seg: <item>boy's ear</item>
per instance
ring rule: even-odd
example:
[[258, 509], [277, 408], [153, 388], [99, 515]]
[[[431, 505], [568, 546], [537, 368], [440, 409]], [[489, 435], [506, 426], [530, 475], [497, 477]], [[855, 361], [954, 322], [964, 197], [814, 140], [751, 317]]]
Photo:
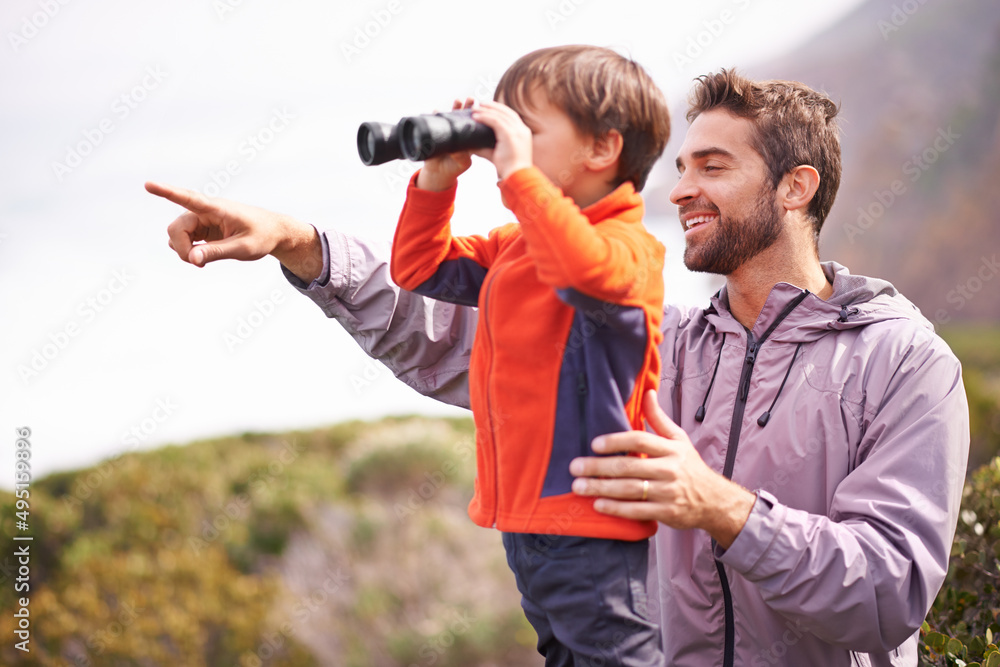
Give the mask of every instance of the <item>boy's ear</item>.
[[600, 171], [616, 165], [621, 154], [623, 146], [623, 138], [620, 132], [616, 130], [612, 130], [603, 136], [594, 139], [592, 147], [592, 151], [585, 162], [588, 168], [594, 171]]

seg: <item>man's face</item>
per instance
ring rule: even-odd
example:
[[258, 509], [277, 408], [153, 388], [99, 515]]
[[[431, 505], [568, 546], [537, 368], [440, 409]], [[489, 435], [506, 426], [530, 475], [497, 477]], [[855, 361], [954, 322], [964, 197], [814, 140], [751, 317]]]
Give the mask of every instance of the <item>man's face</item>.
[[777, 205], [769, 174], [763, 159], [751, 145], [751, 121], [735, 116], [724, 110], [717, 109], [700, 114], [692, 123], [676, 160], [680, 179], [669, 197], [679, 208], [679, 217], [685, 232], [686, 245], [684, 260], [689, 270], [728, 275], [769, 247], [778, 239], [782, 231], [781, 219], [783, 212]]

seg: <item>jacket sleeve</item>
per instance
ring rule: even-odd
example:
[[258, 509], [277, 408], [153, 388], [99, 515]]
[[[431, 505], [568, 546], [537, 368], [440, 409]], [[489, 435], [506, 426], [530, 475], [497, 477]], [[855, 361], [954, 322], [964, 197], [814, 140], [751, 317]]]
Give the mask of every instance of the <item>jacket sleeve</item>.
[[[652, 292], [662, 301], [663, 246], [639, 225], [612, 219], [594, 225], [578, 206], [534, 166], [514, 172], [500, 184], [505, 203], [518, 218], [528, 251], [537, 268], [539, 279], [558, 290], [569, 288], [602, 301], [620, 304], [629, 304]], [[642, 214], [641, 196], [633, 192], [634, 204]]]
[[307, 285], [282, 266], [285, 277], [301, 293], [313, 300], [329, 318], [336, 319], [368, 355], [383, 363], [401, 380], [420, 393], [448, 404], [469, 407], [467, 376], [470, 353], [476, 325], [477, 309], [429, 299], [401, 290], [390, 280], [386, 249], [335, 231], [327, 231], [320, 235], [323, 248], [324, 268], [320, 278]]
[[863, 417], [864, 433], [852, 469], [835, 490], [828, 517], [785, 506], [761, 490], [745, 527], [727, 551], [716, 548], [717, 558], [756, 585], [765, 602], [775, 611], [805, 627], [823, 640], [858, 652], [891, 651], [918, 630], [944, 580], [958, 518], [969, 447], [969, 414], [959, 363], [941, 340], [928, 333], [920, 344], [916, 338], [894, 372], [890, 372], [880, 399]]
[[443, 192], [426, 191], [415, 187], [418, 171], [411, 179], [407, 192], [407, 197], [398, 222], [392, 248], [391, 277], [401, 287], [424, 296], [462, 305], [475, 306], [487, 272], [504, 241], [512, 230], [513, 226], [502, 227], [492, 231], [488, 237], [476, 236], [455, 237], [451, 236], [450, 221], [454, 209], [455, 187]]

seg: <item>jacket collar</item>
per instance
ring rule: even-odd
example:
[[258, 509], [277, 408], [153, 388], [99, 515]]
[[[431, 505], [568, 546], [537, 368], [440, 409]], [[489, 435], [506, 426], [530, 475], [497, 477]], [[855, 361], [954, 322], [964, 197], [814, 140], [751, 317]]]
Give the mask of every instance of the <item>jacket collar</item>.
[[615, 219], [627, 222], [638, 222], [642, 220], [644, 213], [644, 204], [641, 196], [635, 190], [634, 186], [629, 180], [620, 185], [614, 190], [580, 211], [594, 224], [609, 219]]
[[[824, 262], [822, 267], [833, 288], [833, 295], [826, 301], [811, 293], [782, 320], [768, 338], [771, 340], [805, 342], [816, 339], [830, 331], [848, 329], [890, 319], [911, 319], [931, 329], [930, 324], [913, 304], [904, 297], [887, 281], [850, 274], [847, 268], [835, 262]], [[750, 332], [758, 338], [804, 290], [786, 282], [780, 282], [773, 286]], [[727, 289], [725, 285], [711, 300], [711, 305], [705, 312], [711, 324], [721, 333], [735, 333], [745, 338], [746, 330], [729, 312]]]

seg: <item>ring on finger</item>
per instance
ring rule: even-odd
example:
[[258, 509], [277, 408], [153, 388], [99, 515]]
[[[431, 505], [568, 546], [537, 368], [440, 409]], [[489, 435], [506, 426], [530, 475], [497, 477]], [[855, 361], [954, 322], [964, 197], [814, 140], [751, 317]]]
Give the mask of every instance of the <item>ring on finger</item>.
[[649, 485], [649, 480], [643, 480], [642, 487], [642, 492], [641, 501], [647, 501], [648, 497]]

